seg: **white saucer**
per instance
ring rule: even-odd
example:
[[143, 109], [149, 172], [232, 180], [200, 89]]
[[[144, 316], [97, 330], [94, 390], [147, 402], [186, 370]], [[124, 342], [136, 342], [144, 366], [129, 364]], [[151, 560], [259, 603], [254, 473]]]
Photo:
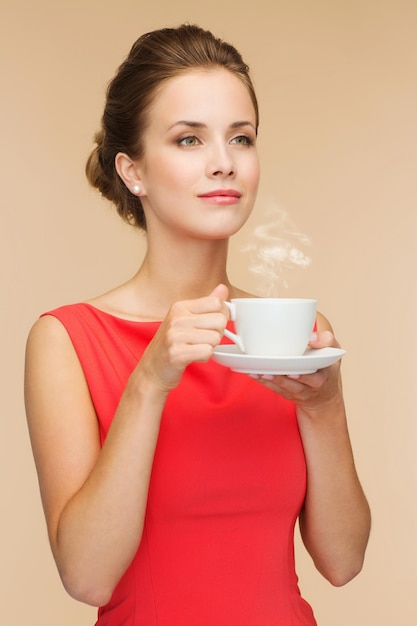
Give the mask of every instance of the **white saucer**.
[[336, 362], [346, 353], [345, 350], [331, 347], [319, 349], [307, 348], [305, 352], [302, 356], [263, 356], [249, 355], [242, 353], [236, 345], [225, 344], [217, 346], [213, 354], [213, 360], [220, 364], [240, 373], [255, 374], [284, 375], [296, 375], [313, 373]]

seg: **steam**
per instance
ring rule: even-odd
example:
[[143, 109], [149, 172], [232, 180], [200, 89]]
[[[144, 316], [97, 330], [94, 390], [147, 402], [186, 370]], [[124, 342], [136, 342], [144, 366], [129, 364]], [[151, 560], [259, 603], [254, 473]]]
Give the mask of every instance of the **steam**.
[[309, 237], [298, 230], [294, 222], [290, 220], [287, 211], [279, 206], [268, 208], [265, 212], [265, 218], [263, 223], [255, 228], [247, 244], [242, 248], [242, 252], [249, 253], [250, 257], [249, 266], [249, 271], [259, 277], [259, 288], [264, 295], [272, 297], [277, 296], [280, 287], [288, 288], [287, 275], [288, 271], [298, 268], [307, 268], [311, 263], [311, 258], [305, 254], [304, 249], [312, 244]]

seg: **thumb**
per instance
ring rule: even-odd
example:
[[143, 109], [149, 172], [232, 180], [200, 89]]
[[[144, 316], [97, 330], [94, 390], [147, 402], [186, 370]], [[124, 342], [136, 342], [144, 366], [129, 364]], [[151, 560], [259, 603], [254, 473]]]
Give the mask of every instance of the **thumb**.
[[215, 288], [210, 294], [210, 296], [214, 296], [224, 301], [227, 300], [229, 294], [229, 290], [227, 286], [223, 284], [218, 284]]

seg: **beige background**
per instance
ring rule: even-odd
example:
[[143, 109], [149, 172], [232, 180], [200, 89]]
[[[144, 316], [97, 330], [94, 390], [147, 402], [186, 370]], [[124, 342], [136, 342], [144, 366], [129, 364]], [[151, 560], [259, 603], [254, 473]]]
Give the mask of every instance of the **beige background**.
[[[373, 530], [364, 572], [348, 586], [337, 590], [320, 578], [297, 542], [300, 587], [315, 609], [320, 626], [414, 626], [417, 622], [417, 530], [416, 277], [417, 214], [416, 207], [416, 52], [417, 3], [413, 0], [258, 0], [250, 6], [223, 0], [200, 3], [189, 0], [155, 2], [94, 0], [16, 0], [1, 6], [2, 90], [1, 105], [1, 349], [2, 357], [1, 516], [0, 603], [3, 623], [8, 626], [86, 626], [94, 624], [95, 610], [73, 601], [63, 592], [49, 551], [24, 416], [22, 378], [25, 339], [31, 324], [42, 311], [60, 304], [89, 297], [131, 276], [145, 249], [143, 237], [128, 229], [84, 182], [83, 167], [101, 111], [105, 85], [137, 36], [146, 30], [187, 21], [199, 23], [236, 44], [251, 66], [261, 105], [260, 145], [263, 175], [257, 211], [232, 246], [230, 272], [233, 280], [264, 295], [272, 287], [248, 269], [253, 259], [241, 249], [250, 244], [255, 225], [263, 224], [269, 212], [280, 221], [275, 248], [286, 254], [277, 269], [276, 294], [317, 296], [320, 309], [329, 316], [348, 355], [344, 359], [344, 383], [357, 465], [373, 511]], [[289, 261], [295, 249], [297, 259], [312, 261], [305, 269]]]

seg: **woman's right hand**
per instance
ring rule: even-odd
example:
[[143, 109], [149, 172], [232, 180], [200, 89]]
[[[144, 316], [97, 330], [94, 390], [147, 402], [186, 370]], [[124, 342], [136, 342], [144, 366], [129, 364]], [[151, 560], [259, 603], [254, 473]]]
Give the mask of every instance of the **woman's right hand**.
[[196, 299], [180, 301], [173, 304], [155, 336], [149, 345], [133, 374], [133, 377], [145, 375], [164, 392], [168, 392], [178, 385], [185, 369], [191, 362], [206, 362], [211, 358], [214, 349], [220, 342], [229, 317], [228, 309], [224, 303], [228, 296], [228, 288], [221, 283], [208, 296]]

